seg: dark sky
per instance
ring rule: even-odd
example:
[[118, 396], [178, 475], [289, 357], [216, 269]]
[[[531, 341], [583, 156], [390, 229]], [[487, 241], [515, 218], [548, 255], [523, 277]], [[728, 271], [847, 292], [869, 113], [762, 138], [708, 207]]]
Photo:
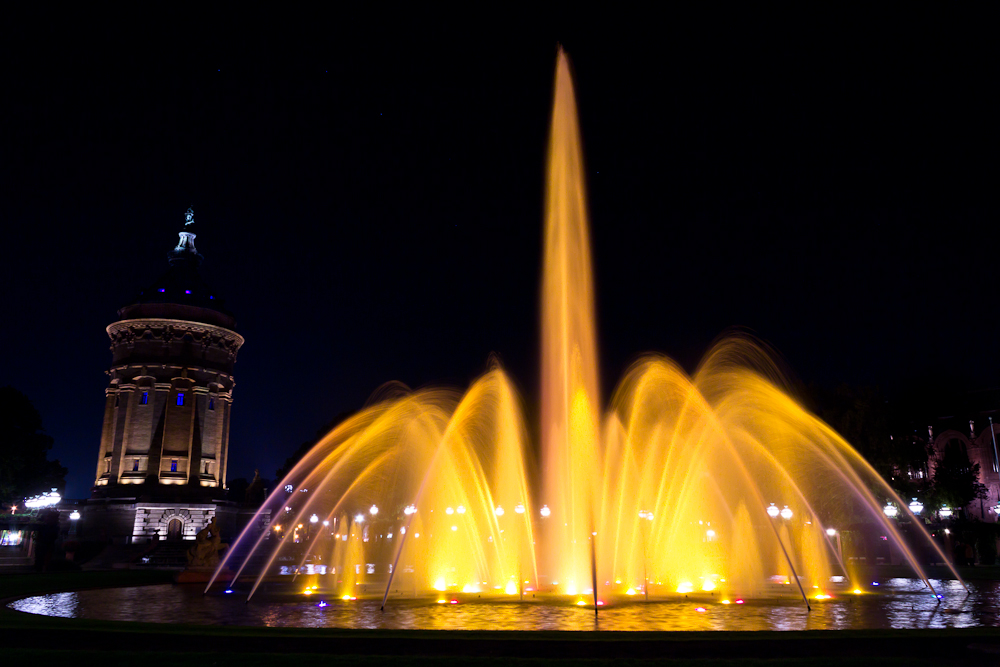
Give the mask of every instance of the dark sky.
[[0, 381], [29, 395], [56, 443], [53, 454], [70, 468], [68, 496], [85, 497], [93, 480], [110, 355], [105, 329], [120, 308], [163, 272], [189, 204], [195, 208], [205, 280], [226, 298], [247, 341], [237, 361], [229, 478], [273, 473], [289, 453], [338, 414], [358, 409], [383, 382], [466, 387], [497, 352], [532, 406], [538, 399], [538, 307], [544, 162], [557, 42], [565, 45], [575, 69], [588, 176], [604, 391], [642, 351], [663, 351], [692, 369], [715, 337], [733, 325], [748, 328], [777, 348], [800, 383], [878, 385], [891, 393], [936, 386], [980, 389], [999, 385], [996, 334], [996, 45], [986, 16], [931, 13], [849, 15], [840, 11], [822, 15], [721, 15], [560, 20], [513, 21], [500, 37], [439, 25], [436, 30], [316, 16], [100, 17], [91, 14], [8, 16], [3, 31], [0, 198], [4, 242]]

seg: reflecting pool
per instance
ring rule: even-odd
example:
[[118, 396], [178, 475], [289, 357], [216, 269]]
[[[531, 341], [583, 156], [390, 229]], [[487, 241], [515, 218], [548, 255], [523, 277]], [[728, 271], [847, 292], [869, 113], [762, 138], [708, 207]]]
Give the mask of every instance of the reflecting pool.
[[7, 605], [17, 611], [52, 616], [106, 620], [188, 624], [361, 629], [478, 630], [727, 631], [954, 628], [998, 625], [1000, 582], [968, 582], [971, 592], [967, 595], [958, 581], [931, 580], [944, 599], [938, 605], [921, 580], [891, 579], [881, 582], [880, 592], [856, 595], [846, 591], [814, 603], [808, 613], [800, 600], [790, 596], [725, 603], [717, 596], [705, 596], [648, 602], [638, 599], [608, 601], [595, 616], [593, 607], [578, 606], [573, 600], [484, 601], [473, 595], [451, 595], [441, 598], [395, 599], [380, 612], [381, 600], [374, 597], [351, 600], [306, 596], [245, 602], [245, 596], [220, 594], [203, 595], [199, 587], [166, 585], [67, 592], [24, 598]]

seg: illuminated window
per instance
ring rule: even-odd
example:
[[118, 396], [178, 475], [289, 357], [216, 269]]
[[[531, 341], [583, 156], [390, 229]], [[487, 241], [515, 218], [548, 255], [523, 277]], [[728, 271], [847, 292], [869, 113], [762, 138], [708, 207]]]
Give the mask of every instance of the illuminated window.
[[147, 405], [148, 403], [148, 392], [143, 391], [141, 395], [141, 404], [143, 405]]
[[177, 395], [176, 405], [179, 406], [183, 406], [184, 404], [184, 393], [180, 391]]
[[214, 410], [214, 398], [210, 398], [208, 404], [208, 409], [210, 410]]
[[178, 463], [177, 459], [172, 459], [171, 464], [171, 472], [177, 472], [177, 467]]
[[135, 472], [139, 470], [139, 466], [140, 460], [141, 459], [135, 458], [133, 462], [133, 472]]

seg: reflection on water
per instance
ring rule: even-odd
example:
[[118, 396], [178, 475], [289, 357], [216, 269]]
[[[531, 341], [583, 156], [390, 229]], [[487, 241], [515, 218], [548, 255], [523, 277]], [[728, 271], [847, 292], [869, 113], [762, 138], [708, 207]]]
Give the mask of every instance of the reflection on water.
[[813, 602], [813, 611], [807, 614], [800, 601], [784, 598], [725, 605], [713, 598], [665, 601], [629, 601], [602, 607], [596, 620], [592, 608], [537, 602], [483, 602], [472, 599], [453, 604], [437, 604], [434, 600], [391, 599], [383, 613], [378, 600], [324, 600], [327, 606], [319, 607], [317, 597], [297, 601], [244, 603], [244, 595], [203, 595], [197, 587], [166, 585], [61, 593], [25, 598], [8, 605], [15, 610], [42, 615], [124, 621], [284, 627], [316, 627], [366, 629], [564, 630], [645, 631], [861, 629], [892, 628], [935, 628], [997, 625], [1000, 582], [970, 582], [971, 593], [967, 596], [957, 581], [931, 581], [945, 598], [939, 605], [920, 580], [893, 579], [882, 582], [878, 593], [861, 595], [841, 594], [829, 600]]

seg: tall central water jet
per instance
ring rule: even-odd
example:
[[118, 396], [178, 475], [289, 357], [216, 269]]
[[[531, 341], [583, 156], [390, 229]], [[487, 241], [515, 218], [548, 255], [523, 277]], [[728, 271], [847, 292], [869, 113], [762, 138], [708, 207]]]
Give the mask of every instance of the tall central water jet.
[[600, 406], [593, 287], [582, 152], [575, 98], [568, 59], [560, 49], [557, 64], [548, 161], [545, 218], [544, 271], [542, 289], [542, 335], [541, 424], [543, 481], [542, 501], [553, 509], [544, 535], [546, 556], [541, 565], [544, 573], [573, 587], [590, 581], [590, 541], [596, 525], [598, 484], [602, 464], [599, 421]]

